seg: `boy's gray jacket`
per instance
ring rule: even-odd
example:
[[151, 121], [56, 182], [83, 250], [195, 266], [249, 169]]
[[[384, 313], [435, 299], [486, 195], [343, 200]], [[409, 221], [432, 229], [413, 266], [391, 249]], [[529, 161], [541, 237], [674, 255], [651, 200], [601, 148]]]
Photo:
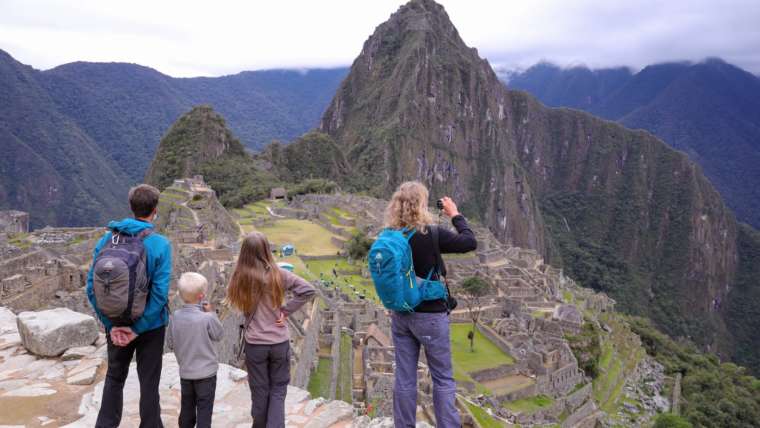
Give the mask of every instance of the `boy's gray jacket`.
[[203, 311], [200, 305], [192, 304], [186, 304], [172, 314], [168, 329], [167, 341], [169, 348], [174, 351], [179, 365], [180, 378], [194, 380], [207, 378], [215, 375], [218, 369], [218, 357], [215, 345], [211, 342], [222, 340], [223, 332], [222, 325], [215, 313], [208, 313]]

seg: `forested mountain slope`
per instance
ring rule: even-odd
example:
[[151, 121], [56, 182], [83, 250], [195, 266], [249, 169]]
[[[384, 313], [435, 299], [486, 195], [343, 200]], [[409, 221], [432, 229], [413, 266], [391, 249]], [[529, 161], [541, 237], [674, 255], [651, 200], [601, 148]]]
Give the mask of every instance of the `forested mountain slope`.
[[539, 64], [523, 72], [509, 75], [507, 85], [511, 88], [526, 90], [548, 105], [581, 109], [621, 123], [630, 128], [648, 130], [676, 149], [684, 151], [701, 167], [739, 219], [760, 228], [760, 78], [718, 59], [710, 59], [700, 63], [671, 63], [651, 65], [634, 74], [626, 69], [612, 69], [590, 70], [584, 67], [564, 69], [545, 63]]
[[[3, 144], [9, 154], [2, 159], [4, 166], [0, 171], [0, 209], [18, 209], [30, 212], [33, 227], [52, 225], [101, 225], [111, 217], [128, 213], [124, 197], [130, 185], [142, 180], [164, 133], [182, 114], [199, 104], [208, 104], [228, 118], [230, 127], [246, 147], [257, 150], [275, 139], [290, 141], [318, 124], [319, 117], [344, 75], [347, 69], [305, 70], [275, 70], [248, 72], [215, 78], [172, 78], [149, 68], [133, 64], [75, 62], [44, 71], [35, 70], [16, 61], [7, 53], [0, 51], [0, 80], [3, 92], [0, 120]], [[59, 205], [62, 200], [69, 201], [64, 208]]]
[[[701, 345], [734, 357], [735, 349], [720, 306], [731, 300], [738, 264], [736, 219], [697, 165], [647, 132], [635, 131], [580, 111], [547, 108], [523, 91], [507, 91], [487, 62], [463, 42], [442, 7], [431, 0], [414, 0], [398, 9], [367, 41], [323, 117], [320, 130], [327, 135], [317, 142], [324, 147], [337, 146], [341, 151], [333, 157], [336, 168], [323, 168], [323, 177], [337, 180], [347, 189], [386, 196], [403, 180], [418, 179], [430, 186], [432, 199], [448, 193], [460, 201], [465, 213], [482, 220], [499, 239], [512, 244], [537, 249], [586, 286], [612, 294], [623, 310], [648, 316], [671, 335], [689, 337]], [[291, 156], [314, 150], [314, 141], [297, 141], [287, 148]], [[746, 318], [741, 324], [751, 329], [760, 325], [760, 318]], [[290, 158], [271, 159], [280, 171]], [[299, 167], [319, 172], [317, 164]], [[756, 280], [746, 287], [758, 288]]]

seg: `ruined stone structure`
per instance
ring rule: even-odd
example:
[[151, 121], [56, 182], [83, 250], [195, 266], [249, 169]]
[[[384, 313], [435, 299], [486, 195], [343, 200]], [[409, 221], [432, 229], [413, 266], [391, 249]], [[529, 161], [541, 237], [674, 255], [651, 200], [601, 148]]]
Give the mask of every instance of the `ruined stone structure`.
[[[83, 292], [86, 280], [87, 260], [97, 240], [104, 233], [102, 228], [52, 228], [48, 227], [31, 233], [18, 243], [12, 245], [7, 243], [0, 250], [5, 255], [0, 261], [0, 298], [4, 305], [14, 310], [34, 310], [57, 307], [72, 302], [64, 298], [70, 293], [78, 294], [77, 301], [85, 302], [85, 298]], [[84, 306], [77, 303], [73, 305], [78, 311]]]
[[287, 197], [287, 192], [285, 188], [281, 187], [275, 187], [277, 188], [272, 188], [270, 192], [270, 198], [273, 200], [282, 199], [286, 199]]
[[29, 214], [23, 211], [11, 210], [0, 211], [0, 234], [12, 234], [29, 233]]
[[[494, 288], [480, 309], [480, 332], [503, 351], [514, 358], [514, 363], [469, 373], [473, 380], [492, 389], [492, 395], [480, 403], [493, 408], [494, 416], [526, 426], [554, 423], [563, 415], [561, 426], [591, 426], [600, 417], [591, 395], [591, 384], [580, 369], [564, 337], [579, 333], [585, 317], [614, 309], [614, 301], [601, 294], [580, 288], [559, 270], [546, 265], [536, 252], [502, 245], [487, 230], [476, 225], [474, 229], [479, 241], [478, 251], [463, 255], [445, 255], [451, 288], [455, 295], [462, 280], [474, 275], [487, 278]], [[331, 374], [328, 399], [336, 398], [349, 387], [355, 415], [392, 416], [392, 399], [394, 350], [390, 336], [390, 320], [383, 308], [357, 295], [348, 295], [336, 288], [324, 286], [318, 280], [319, 298], [290, 317], [292, 356], [292, 383], [305, 388], [321, 359], [329, 361]], [[0, 296], [6, 305], [19, 310], [66, 306], [82, 311], [90, 311], [83, 291], [92, 248], [104, 229], [57, 228], [42, 230], [29, 235], [26, 247], [0, 261]], [[167, 214], [160, 230], [174, 240], [174, 271], [170, 303], [174, 309], [182, 303], [176, 295], [174, 281], [185, 271], [198, 271], [209, 279], [209, 300], [218, 304], [225, 296], [227, 283], [233, 270], [237, 247], [207, 245], [209, 236], [201, 236], [215, 211], [209, 209], [205, 199], [197, 199], [193, 195], [213, 195], [200, 178], [177, 181], [173, 188], [184, 187], [170, 198], [176, 206], [195, 211], [193, 233], [188, 232], [189, 210], [173, 217]], [[341, 234], [347, 225], [372, 233], [380, 228], [385, 202], [362, 196], [333, 194], [297, 196], [284, 207], [272, 208], [276, 215], [309, 219]], [[217, 304], [219, 314], [227, 334], [218, 345], [221, 362], [240, 367], [238, 333], [243, 317]], [[540, 394], [552, 397], [553, 405], [531, 413], [513, 412], [502, 406], [502, 402], [533, 397]], [[432, 385], [423, 352], [419, 366], [419, 403], [431, 402]], [[462, 305], [450, 315], [452, 322], [471, 322], [462, 297]], [[473, 382], [459, 382], [461, 395], [472, 398], [478, 395]], [[336, 208], [351, 212], [354, 219], [327, 218]], [[432, 421], [431, 409], [423, 406], [423, 412]], [[350, 380], [340, 370], [347, 363]], [[569, 300], [565, 297], [569, 291], [575, 298]], [[346, 350], [347, 336], [352, 345]]]
[[188, 178], [174, 179], [173, 186], [184, 190], [189, 192], [206, 194], [214, 192], [206, 183], [202, 175], [196, 175]]

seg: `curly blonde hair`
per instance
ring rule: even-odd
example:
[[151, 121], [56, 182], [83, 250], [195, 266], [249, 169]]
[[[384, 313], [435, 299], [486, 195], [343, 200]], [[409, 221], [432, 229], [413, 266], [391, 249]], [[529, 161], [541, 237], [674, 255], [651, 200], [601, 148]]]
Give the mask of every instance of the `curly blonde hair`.
[[406, 228], [413, 228], [421, 233], [425, 233], [429, 224], [433, 223], [433, 219], [428, 209], [428, 201], [429, 193], [427, 188], [421, 183], [417, 181], [409, 181], [401, 184], [393, 195], [385, 210], [385, 227], [397, 229]]

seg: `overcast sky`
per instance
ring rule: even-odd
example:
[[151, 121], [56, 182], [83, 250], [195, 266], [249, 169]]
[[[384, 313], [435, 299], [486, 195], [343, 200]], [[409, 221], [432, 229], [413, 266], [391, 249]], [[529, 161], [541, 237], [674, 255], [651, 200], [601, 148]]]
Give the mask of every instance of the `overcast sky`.
[[[152, 67], [172, 76], [215, 76], [253, 69], [323, 67], [349, 65], [376, 26], [387, 19], [403, 2], [390, 0], [216, 1], [164, 0], [0, 0], [0, 47], [22, 62], [43, 70], [76, 60], [132, 62]], [[636, 69], [651, 63], [673, 60], [698, 60], [715, 55], [755, 73], [760, 73], [760, 0], [518, 0], [441, 0], [466, 43], [474, 47], [497, 68], [525, 68], [540, 60], [548, 60], [563, 65], [584, 64], [593, 67], [627, 65]]]

